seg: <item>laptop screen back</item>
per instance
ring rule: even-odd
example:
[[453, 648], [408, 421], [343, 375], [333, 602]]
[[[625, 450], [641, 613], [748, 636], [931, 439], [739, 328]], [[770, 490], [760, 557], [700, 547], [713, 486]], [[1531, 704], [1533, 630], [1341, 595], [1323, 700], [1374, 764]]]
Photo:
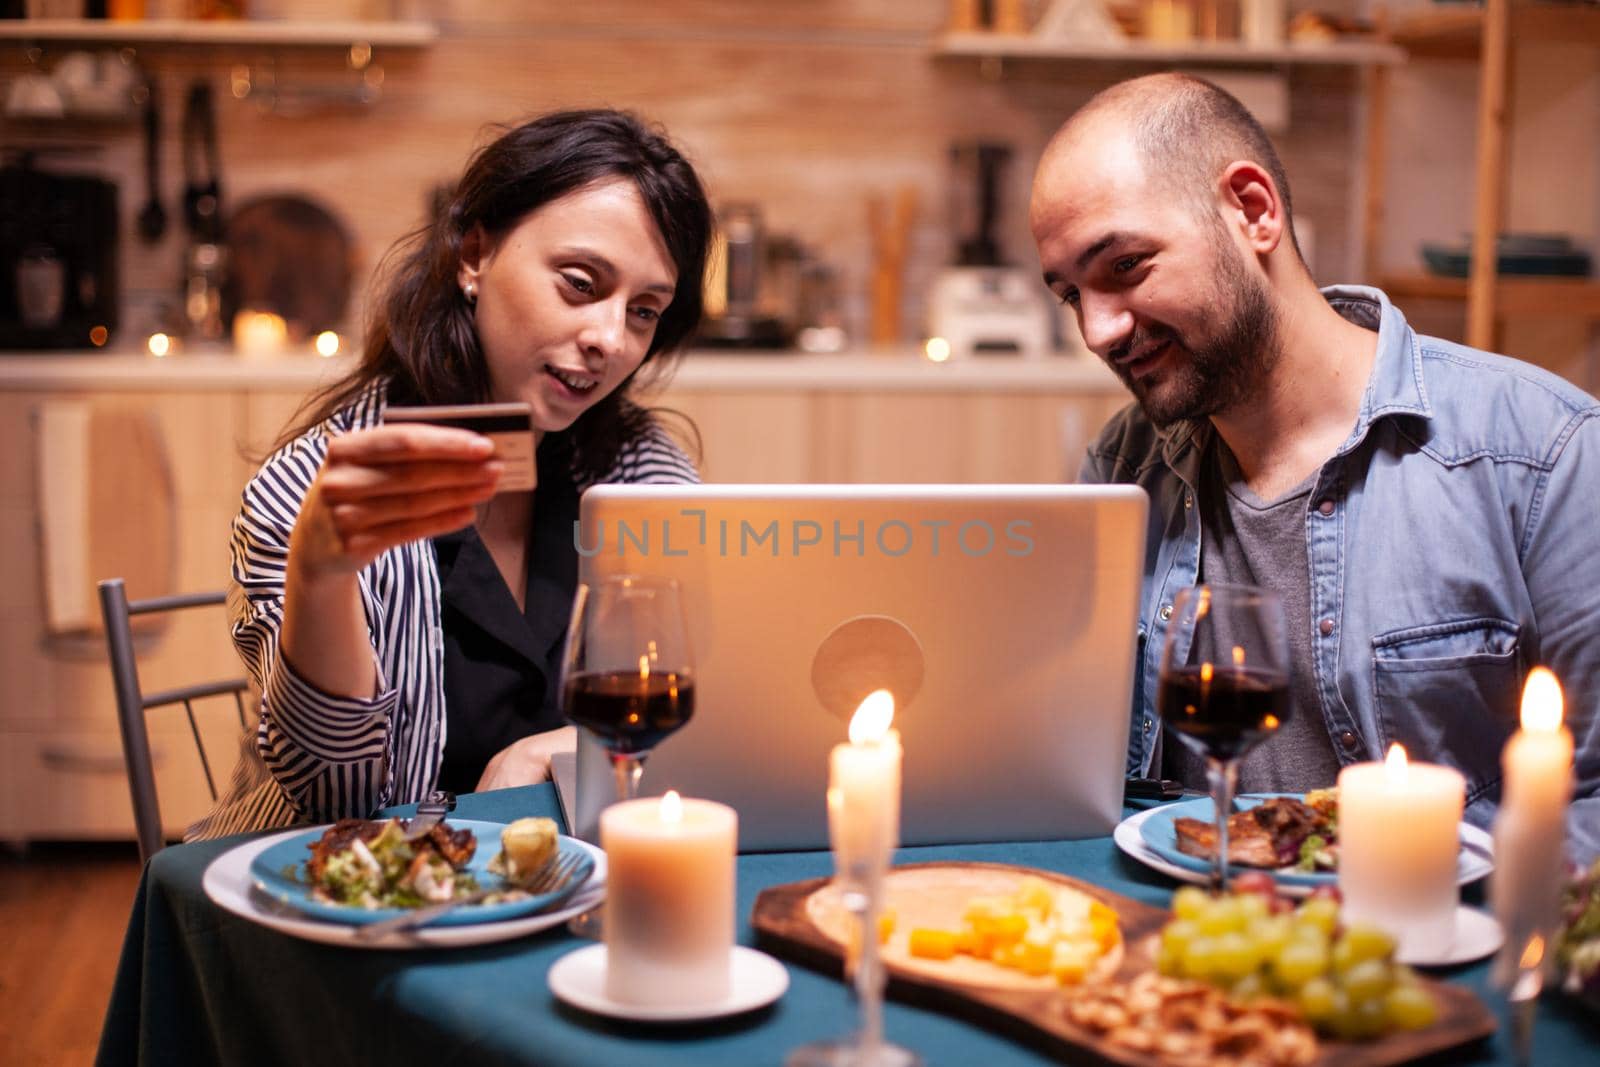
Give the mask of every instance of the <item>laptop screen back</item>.
[[[738, 811], [741, 850], [826, 848], [827, 752], [847, 737], [848, 720], [867, 691], [890, 688], [904, 752], [901, 841], [906, 844], [1070, 838], [1110, 833], [1121, 813], [1147, 509], [1144, 492], [1128, 486], [635, 485], [594, 487], [583, 496], [578, 541], [581, 578], [642, 573], [679, 581], [695, 660], [696, 703], [692, 721], [662, 742], [646, 763], [640, 795], [674, 790], [731, 804]], [[580, 732], [573, 829], [592, 839], [601, 808], [615, 799], [614, 777], [599, 743]]]

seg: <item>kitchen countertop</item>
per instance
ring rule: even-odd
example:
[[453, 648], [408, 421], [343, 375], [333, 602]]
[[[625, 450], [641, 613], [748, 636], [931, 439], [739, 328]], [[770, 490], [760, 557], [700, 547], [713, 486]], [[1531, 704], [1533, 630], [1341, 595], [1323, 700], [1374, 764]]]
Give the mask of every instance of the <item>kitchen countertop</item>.
[[[884, 351], [860, 351], [826, 355], [795, 353], [689, 352], [669, 383], [672, 391], [740, 391], [744, 390], [1017, 392], [1034, 390], [1115, 393], [1123, 388], [1114, 375], [1097, 360], [1082, 356], [1054, 356], [1041, 359], [994, 356], [936, 364], [925, 359], [915, 347]], [[348, 371], [354, 364], [353, 357], [320, 358], [312, 355], [242, 356], [231, 352], [175, 353], [159, 359], [136, 351], [119, 353], [65, 351], [0, 355], [0, 391], [55, 389], [107, 391], [213, 391], [232, 390], [309, 391]]]

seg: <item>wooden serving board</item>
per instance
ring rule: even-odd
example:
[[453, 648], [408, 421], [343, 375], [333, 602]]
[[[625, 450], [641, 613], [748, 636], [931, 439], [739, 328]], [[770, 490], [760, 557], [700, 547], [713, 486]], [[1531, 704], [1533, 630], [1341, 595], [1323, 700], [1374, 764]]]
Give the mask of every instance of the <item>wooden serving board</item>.
[[[1110, 1044], [1065, 1018], [1061, 992], [1051, 979], [1032, 978], [981, 960], [928, 961], [911, 957], [905, 945], [913, 925], [958, 929], [965, 901], [974, 895], [1007, 895], [1028, 875], [1082, 892], [1112, 908], [1119, 915], [1126, 951], [1113, 951], [1087, 981], [1129, 980], [1153, 968], [1154, 938], [1171, 914], [1094, 885], [1052, 872], [991, 863], [924, 863], [891, 869], [886, 886], [886, 906], [895, 912], [895, 930], [883, 951], [890, 997], [949, 1013], [1074, 1061], [1096, 1060], [1136, 1067], [1158, 1067], [1160, 1059]], [[751, 920], [764, 947], [828, 974], [841, 975], [847, 925], [829, 878], [767, 888], [758, 897]], [[1495, 1018], [1469, 989], [1427, 981], [1441, 1009], [1438, 1023], [1424, 1030], [1394, 1032], [1377, 1041], [1354, 1043], [1320, 1039], [1316, 1067], [1388, 1067], [1484, 1038], [1496, 1030]]]

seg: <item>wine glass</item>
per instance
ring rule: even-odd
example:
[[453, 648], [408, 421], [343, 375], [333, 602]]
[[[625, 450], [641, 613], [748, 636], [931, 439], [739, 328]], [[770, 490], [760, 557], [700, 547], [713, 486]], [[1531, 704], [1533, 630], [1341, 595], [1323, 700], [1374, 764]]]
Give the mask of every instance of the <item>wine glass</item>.
[[1239, 759], [1259, 742], [1280, 728], [1290, 715], [1288, 652], [1285, 618], [1280, 598], [1272, 591], [1251, 586], [1203, 584], [1181, 590], [1176, 597], [1161, 661], [1158, 706], [1166, 726], [1189, 748], [1205, 759], [1215, 808], [1217, 854], [1212, 878], [1217, 891], [1226, 891], [1228, 880], [1228, 817], [1231, 809]]
[[618, 800], [635, 797], [645, 759], [660, 741], [690, 721], [694, 706], [693, 664], [678, 583], [668, 578], [620, 575], [582, 583], [577, 590], [564, 652], [561, 689], [564, 714], [571, 722], [592, 734], [607, 750], [616, 774]]
[[[673, 579], [622, 574], [579, 583], [563, 653], [561, 680], [562, 708], [567, 719], [595, 737], [608, 752], [616, 777], [617, 798], [620, 802], [636, 797], [645, 759], [659, 742], [691, 720], [694, 707], [693, 661], [678, 584]], [[597, 909], [575, 918], [568, 926], [578, 935], [599, 938], [601, 921]]]

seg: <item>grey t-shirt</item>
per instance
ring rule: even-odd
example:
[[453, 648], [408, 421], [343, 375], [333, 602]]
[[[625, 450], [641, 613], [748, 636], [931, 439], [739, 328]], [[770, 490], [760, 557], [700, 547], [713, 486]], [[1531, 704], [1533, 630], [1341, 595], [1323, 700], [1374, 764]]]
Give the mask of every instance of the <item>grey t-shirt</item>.
[[[1203, 582], [1254, 585], [1277, 591], [1283, 602], [1288, 632], [1291, 678], [1291, 711], [1283, 726], [1240, 760], [1237, 785], [1240, 792], [1299, 792], [1334, 785], [1340, 767], [1321, 710], [1312, 658], [1312, 625], [1305, 521], [1309, 496], [1317, 474], [1274, 501], [1263, 501], [1250, 491], [1233, 455], [1219, 436], [1214, 436], [1202, 470], [1198, 496], [1203, 535], [1200, 576]], [[1164, 739], [1164, 774], [1197, 789], [1207, 789], [1206, 762], [1169, 730]]]

